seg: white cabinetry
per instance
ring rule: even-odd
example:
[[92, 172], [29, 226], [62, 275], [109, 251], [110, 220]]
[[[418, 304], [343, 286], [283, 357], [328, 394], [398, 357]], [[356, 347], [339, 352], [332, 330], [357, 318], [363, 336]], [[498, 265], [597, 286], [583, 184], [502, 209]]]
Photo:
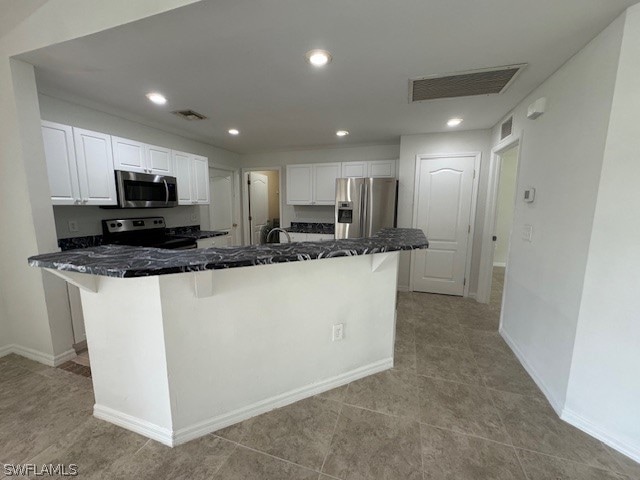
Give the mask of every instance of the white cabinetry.
[[51, 196], [53, 205], [74, 205], [79, 203], [80, 196], [77, 167], [72, 127], [51, 122], [42, 121], [42, 132]]
[[335, 180], [341, 176], [341, 163], [324, 163], [321, 164], [291, 165], [287, 166], [287, 204], [292, 205], [335, 205]]
[[325, 164], [313, 164], [313, 200], [312, 204], [317, 205], [335, 205], [335, 191], [336, 179], [341, 177], [341, 163], [329, 163]]
[[[326, 234], [305, 233], [293, 232], [288, 232], [292, 242], [320, 241], [329, 241], [335, 239], [334, 235]], [[280, 239], [280, 243], [287, 243], [287, 236], [283, 233], [281, 231], [279, 235]]]
[[80, 201], [82, 205], [116, 205], [117, 203], [112, 151], [110, 135], [73, 127], [73, 133], [75, 146], [80, 192]]
[[114, 159], [114, 166], [116, 170], [163, 175], [173, 175], [173, 167], [171, 159], [171, 150], [166, 148], [150, 145], [140, 142], [119, 137], [112, 137], [112, 144]]
[[200, 249], [205, 248], [220, 247], [224, 247], [229, 246], [230, 242], [230, 234], [221, 235], [214, 237], [204, 238], [197, 240], [197, 248]]
[[52, 201], [52, 205], [116, 205], [117, 201], [110, 136], [102, 133], [90, 131], [64, 125], [43, 121], [42, 126], [43, 141]]
[[286, 172], [287, 200], [287, 204], [292, 205], [311, 205], [313, 201], [313, 164], [306, 165], [287, 165]]
[[179, 205], [209, 204], [210, 200], [208, 166], [208, 158], [177, 151], [173, 151], [172, 153], [178, 192], [178, 201]]
[[342, 177], [347, 178], [352, 177], [361, 178], [365, 177], [382, 178], [396, 178], [396, 160], [379, 160], [377, 161], [355, 162], [348, 162], [342, 163]]

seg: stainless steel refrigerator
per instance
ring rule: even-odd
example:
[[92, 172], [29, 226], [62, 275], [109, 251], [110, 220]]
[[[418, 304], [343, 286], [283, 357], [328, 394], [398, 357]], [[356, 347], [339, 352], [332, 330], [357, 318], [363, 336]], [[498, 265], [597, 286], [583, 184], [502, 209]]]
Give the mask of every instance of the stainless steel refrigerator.
[[383, 228], [396, 226], [397, 202], [397, 189], [398, 183], [396, 179], [386, 178], [338, 178], [336, 183], [335, 232], [335, 239], [370, 237]]

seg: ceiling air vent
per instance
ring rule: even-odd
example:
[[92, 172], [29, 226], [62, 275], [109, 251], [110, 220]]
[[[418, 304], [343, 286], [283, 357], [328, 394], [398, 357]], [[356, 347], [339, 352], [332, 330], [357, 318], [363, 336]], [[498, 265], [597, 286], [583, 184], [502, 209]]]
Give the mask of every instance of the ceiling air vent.
[[498, 67], [478, 70], [431, 76], [410, 80], [410, 102], [417, 102], [438, 99], [482, 95], [500, 94], [506, 90], [526, 64]]
[[207, 117], [199, 113], [192, 110], [180, 110], [182, 111], [177, 111], [171, 112], [178, 116], [186, 120], [191, 121], [201, 120], [205, 120]]

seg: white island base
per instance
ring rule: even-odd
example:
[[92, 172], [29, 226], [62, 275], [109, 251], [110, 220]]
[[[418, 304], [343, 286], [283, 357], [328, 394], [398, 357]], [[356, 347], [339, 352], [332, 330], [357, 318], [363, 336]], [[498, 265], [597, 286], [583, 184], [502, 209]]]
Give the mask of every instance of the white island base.
[[[95, 416], [170, 446], [177, 445], [257, 415], [392, 367], [395, 325], [398, 252], [379, 254], [135, 278], [116, 278], [55, 272], [82, 287], [82, 297], [96, 403], [94, 409]], [[332, 341], [333, 325], [344, 324], [344, 339]]]

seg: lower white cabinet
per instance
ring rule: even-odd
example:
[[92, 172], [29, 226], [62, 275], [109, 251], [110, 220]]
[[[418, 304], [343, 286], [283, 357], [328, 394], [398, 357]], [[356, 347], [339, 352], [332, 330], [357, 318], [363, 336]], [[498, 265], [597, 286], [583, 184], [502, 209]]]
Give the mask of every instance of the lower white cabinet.
[[230, 245], [230, 235], [229, 234], [225, 235], [217, 236], [215, 237], [205, 238], [197, 240], [197, 248], [200, 249], [204, 248], [221, 247], [225, 247]]
[[[288, 232], [292, 242], [325, 241], [334, 240], [334, 235], [326, 234], [303, 233], [295, 232]], [[280, 232], [280, 243], [287, 243], [287, 238], [284, 233]]]
[[207, 158], [183, 152], [174, 151], [172, 152], [175, 175], [177, 180], [178, 200], [179, 205], [210, 204], [208, 161]]

